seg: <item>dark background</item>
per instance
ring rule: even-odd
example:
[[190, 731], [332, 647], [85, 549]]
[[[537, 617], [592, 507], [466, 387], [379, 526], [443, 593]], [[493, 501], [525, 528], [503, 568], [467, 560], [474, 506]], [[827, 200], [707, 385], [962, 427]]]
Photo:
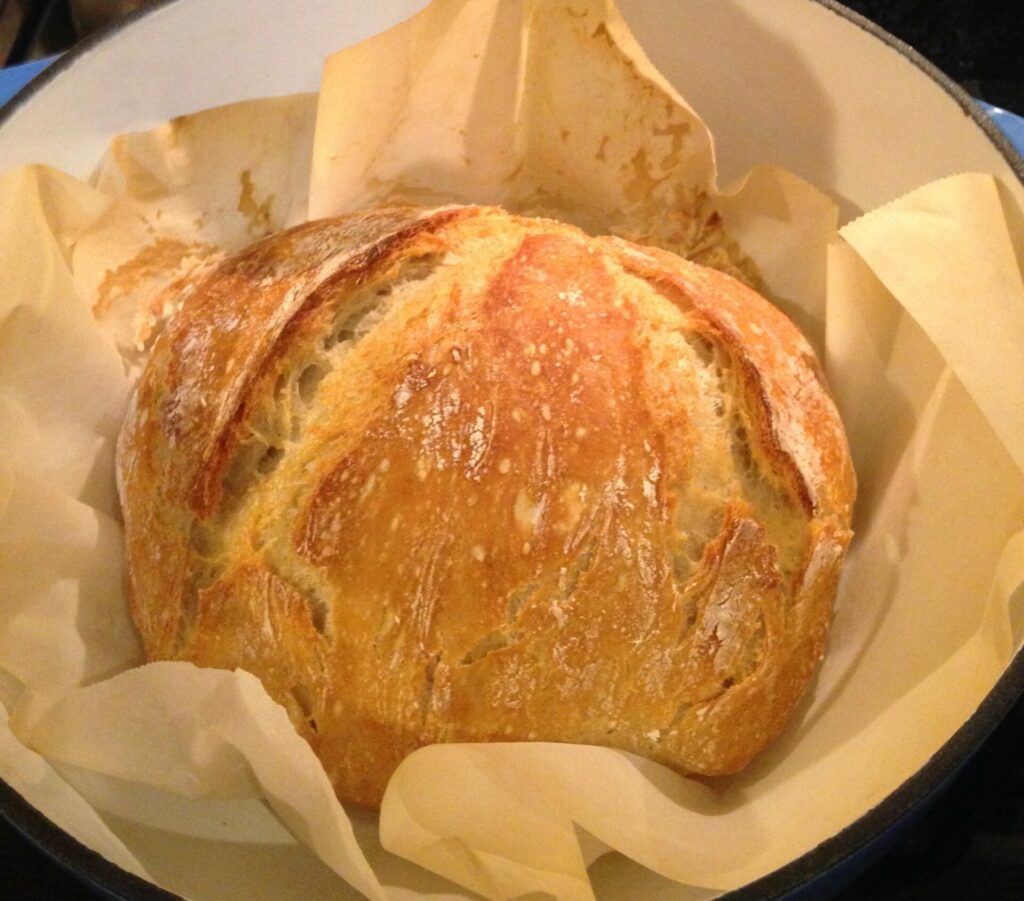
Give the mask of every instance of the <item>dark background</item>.
[[[1024, 899], [1024, 704], [1018, 703], [986, 744], [913, 828], [906, 832], [882, 858], [837, 897], [843, 901], [924, 901], [928, 899]], [[1024, 116], [1024, 0], [848, 0], [847, 5], [914, 47], [973, 96]], [[101, 22], [100, 0], [0, 0], [0, 65], [8, 65], [61, 52]], [[65, 899], [69, 901], [94, 901], [96, 896], [25, 841], [14, 828], [0, 817], [0, 899]], [[142, 5], [141, 0], [119, 0], [123, 8]]]

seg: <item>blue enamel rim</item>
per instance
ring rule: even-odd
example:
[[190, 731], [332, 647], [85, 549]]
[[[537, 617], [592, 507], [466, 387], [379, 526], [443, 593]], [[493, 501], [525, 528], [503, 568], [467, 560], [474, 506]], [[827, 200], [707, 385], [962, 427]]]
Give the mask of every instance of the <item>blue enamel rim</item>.
[[[784, 898], [794, 901], [832, 896], [882, 855], [948, 785], [1024, 693], [1024, 650], [1017, 653], [1005, 672], [975, 712], [917, 773], [871, 810], [844, 829], [794, 861], [756, 881], [722, 897], [731, 901], [767, 901]], [[99, 894], [118, 901], [182, 901], [179, 897], [123, 870], [66, 833], [27, 802], [15, 790], [0, 779], [0, 814], [42, 851]], [[978, 104], [967, 93], [917, 51], [872, 22], [834, 0], [809, 0], [860, 27], [914, 64], [950, 95], [991, 141], [1024, 184], [1024, 159]], [[0, 110], [0, 125], [58, 74], [72, 67], [77, 59], [141, 19], [178, 0], [159, 0], [80, 42], [24, 87]]]

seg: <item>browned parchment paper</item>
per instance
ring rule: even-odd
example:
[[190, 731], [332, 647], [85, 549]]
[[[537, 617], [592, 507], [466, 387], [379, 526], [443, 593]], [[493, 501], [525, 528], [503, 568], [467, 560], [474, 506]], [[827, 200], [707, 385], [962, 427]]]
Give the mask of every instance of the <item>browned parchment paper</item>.
[[111, 199], [103, 220], [74, 240], [73, 277], [78, 291], [130, 365], [138, 365], [162, 320], [172, 311], [174, 281], [270, 233], [305, 220], [309, 175], [311, 138], [315, 119], [316, 95], [298, 95], [255, 102], [245, 102], [173, 120], [153, 130], [116, 136], [92, 181], [100, 195]]

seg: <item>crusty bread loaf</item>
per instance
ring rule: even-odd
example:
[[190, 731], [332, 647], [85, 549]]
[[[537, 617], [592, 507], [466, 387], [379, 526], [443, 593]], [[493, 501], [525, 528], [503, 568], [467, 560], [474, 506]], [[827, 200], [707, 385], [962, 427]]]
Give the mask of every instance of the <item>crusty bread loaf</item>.
[[845, 437], [811, 349], [791, 323], [764, 299], [727, 276], [617, 239], [589, 237], [573, 227], [477, 207], [381, 210], [307, 224], [258, 242], [189, 285], [181, 308], [156, 343], [120, 437], [118, 467], [127, 536], [127, 576], [133, 613], [150, 657], [249, 670], [260, 678], [322, 760], [340, 798], [377, 806], [391, 772], [410, 751], [427, 743], [535, 740], [600, 744], [630, 750], [690, 774], [726, 774], [743, 767], [780, 729], [805, 689], [822, 654], [839, 570], [848, 543], [854, 480]]

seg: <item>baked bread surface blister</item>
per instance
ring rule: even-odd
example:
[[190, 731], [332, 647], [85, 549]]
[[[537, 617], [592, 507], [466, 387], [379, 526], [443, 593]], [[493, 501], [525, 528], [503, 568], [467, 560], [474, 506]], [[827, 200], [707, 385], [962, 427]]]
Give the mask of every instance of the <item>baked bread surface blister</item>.
[[821, 656], [850, 525], [854, 478], [844, 434], [811, 349], [793, 325], [763, 298], [724, 274], [613, 238], [592, 238], [570, 226], [479, 207], [380, 210], [309, 223], [260, 241], [187, 285], [181, 308], [153, 347], [118, 443], [118, 475], [127, 534], [127, 579], [132, 611], [150, 657], [254, 672], [316, 751], [341, 798], [376, 807], [393, 770], [413, 749], [429, 743], [526, 740], [591, 743], [633, 751], [687, 773], [713, 775], [738, 771], [778, 733], [806, 688]]

